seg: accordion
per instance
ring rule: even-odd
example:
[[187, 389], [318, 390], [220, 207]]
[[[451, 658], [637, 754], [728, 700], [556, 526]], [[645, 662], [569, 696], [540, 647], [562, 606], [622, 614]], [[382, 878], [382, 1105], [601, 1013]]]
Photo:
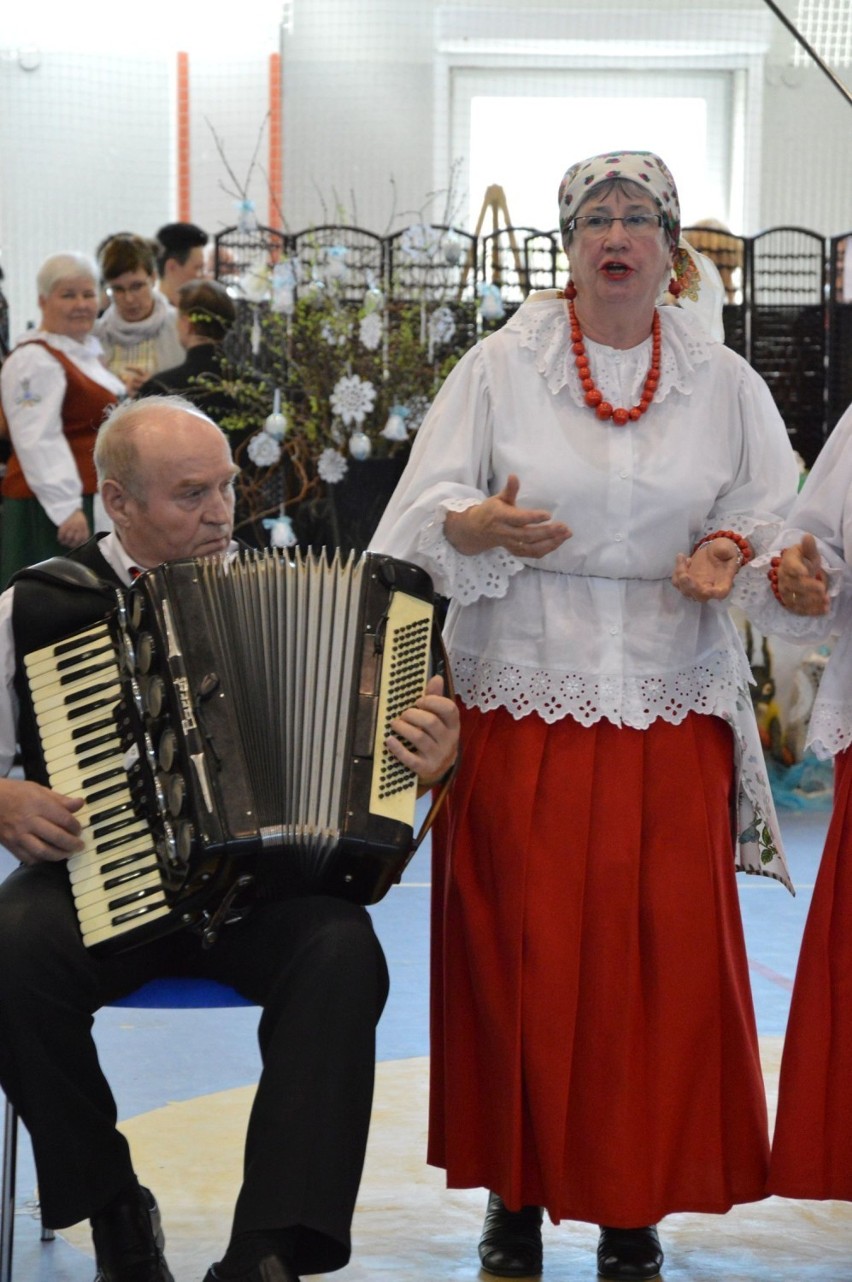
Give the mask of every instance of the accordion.
[[106, 620], [25, 657], [25, 666], [50, 786], [83, 798], [84, 849], [68, 861], [83, 942], [95, 950], [114, 952], [187, 925], [212, 943], [222, 922], [240, 915], [257, 896], [323, 893], [374, 904], [400, 877], [424, 833], [414, 836], [418, 778], [384, 747], [390, 722], [422, 694], [430, 668], [444, 660], [429, 576], [414, 565], [372, 553], [350, 560], [270, 551], [240, 553], [234, 560], [197, 559], [167, 563], [140, 576], [119, 598], [119, 605]]

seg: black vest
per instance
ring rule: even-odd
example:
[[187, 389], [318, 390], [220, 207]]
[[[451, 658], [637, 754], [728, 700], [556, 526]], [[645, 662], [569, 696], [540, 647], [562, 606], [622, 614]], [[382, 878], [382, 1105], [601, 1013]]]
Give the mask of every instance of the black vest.
[[14, 578], [12, 621], [15, 649], [15, 688], [19, 703], [18, 738], [25, 776], [45, 784], [49, 783], [42, 762], [32, 702], [25, 676], [23, 660], [26, 654], [52, 644], [109, 615], [117, 605], [116, 589], [123, 583], [98, 550], [97, 537], [65, 556], [22, 569]]

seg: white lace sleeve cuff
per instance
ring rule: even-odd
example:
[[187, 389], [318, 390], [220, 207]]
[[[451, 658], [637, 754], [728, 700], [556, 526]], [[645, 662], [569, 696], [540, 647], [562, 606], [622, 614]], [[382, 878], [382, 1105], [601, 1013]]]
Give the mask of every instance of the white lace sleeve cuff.
[[758, 556], [736, 575], [729, 602], [739, 607], [762, 632], [794, 641], [819, 643], [828, 639], [837, 628], [837, 609], [842, 576], [823, 559], [822, 563], [828, 579], [828, 590], [831, 606], [828, 614], [819, 616], [802, 616], [785, 609], [773, 594], [767, 577], [773, 555], [767, 552]]
[[510, 578], [524, 567], [524, 562], [500, 547], [475, 555], [464, 555], [455, 549], [444, 534], [444, 517], [448, 511], [464, 511], [482, 500], [473, 497], [445, 500], [438, 507], [433, 518], [423, 527], [418, 540], [418, 549], [442, 594], [451, 597], [461, 605], [468, 605], [482, 597], [502, 598], [506, 594]]

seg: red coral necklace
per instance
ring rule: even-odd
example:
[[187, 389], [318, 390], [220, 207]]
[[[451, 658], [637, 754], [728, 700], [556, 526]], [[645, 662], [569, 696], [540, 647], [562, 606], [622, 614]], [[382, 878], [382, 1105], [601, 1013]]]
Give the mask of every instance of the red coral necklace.
[[652, 358], [639, 403], [630, 409], [615, 408], [603, 398], [592, 377], [581, 329], [577, 319], [573, 301], [569, 297], [568, 304], [571, 332], [572, 350], [575, 355], [575, 362], [585, 394], [585, 403], [596, 412], [597, 417], [603, 421], [612, 420], [616, 425], [623, 426], [629, 422], [638, 420], [647, 410], [653, 399], [659, 382], [661, 347], [661, 329], [659, 313], [655, 309], [652, 328]]

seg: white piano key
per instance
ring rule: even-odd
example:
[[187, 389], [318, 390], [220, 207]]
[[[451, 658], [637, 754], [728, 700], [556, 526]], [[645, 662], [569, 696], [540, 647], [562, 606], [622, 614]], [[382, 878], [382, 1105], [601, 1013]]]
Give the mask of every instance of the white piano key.
[[111, 912], [116, 901], [122, 900], [129, 896], [144, 890], [155, 890], [162, 896], [162, 884], [158, 868], [150, 869], [135, 870], [135, 876], [114, 886], [104, 885], [100, 894], [94, 891], [75, 897], [79, 921], [82, 927], [89, 919], [106, 911]]
[[134, 903], [129, 903], [113, 906], [104, 905], [101, 910], [88, 912], [85, 917], [85, 922], [80, 921], [81, 929], [85, 935], [87, 931], [96, 930], [107, 925], [114, 929], [120, 926], [120, 918], [141, 915], [139, 910], [155, 910], [164, 903], [164, 898], [159, 890], [152, 893]]
[[105, 923], [96, 929], [91, 926], [83, 934], [84, 943], [88, 948], [118, 938], [135, 925], [146, 924], [159, 918], [169, 916], [171, 909], [166, 905], [157, 906], [150, 903], [144, 913], [130, 923], [120, 923], [116, 926], [110, 922]]

